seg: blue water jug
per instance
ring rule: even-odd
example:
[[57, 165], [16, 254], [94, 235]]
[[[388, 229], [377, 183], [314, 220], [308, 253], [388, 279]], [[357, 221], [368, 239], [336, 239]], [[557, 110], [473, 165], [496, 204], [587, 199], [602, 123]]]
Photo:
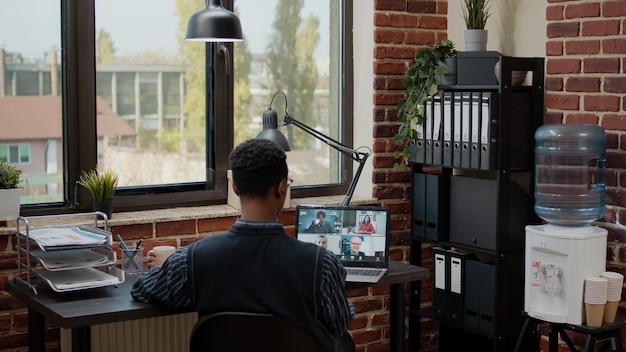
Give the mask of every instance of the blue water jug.
[[605, 185], [606, 141], [605, 132], [600, 126], [587, 124], [547, 124], [539, 127], [535, 133], [535, 188], [534, 192], [535, 200], [534, 210], [539, 217], [551, 224], [565, 226], [588, 226], [603, 215], [605, 207]]

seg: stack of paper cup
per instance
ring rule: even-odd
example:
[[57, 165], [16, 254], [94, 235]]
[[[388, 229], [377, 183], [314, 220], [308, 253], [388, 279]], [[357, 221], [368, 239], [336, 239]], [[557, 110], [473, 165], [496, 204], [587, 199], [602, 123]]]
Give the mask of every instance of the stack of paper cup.
[[607, 300], [607, 293], [608, 279], [601, 277], [588, 277], [585, 279], [584, 290], [584, 298], [586, 318], [586, 324], [591, 327], [598, 327], [602, 326], [605, 307]]
[[611, 323], [615, 321], [615, 319], [619, 303], [621, 300], [621, 295], [623, 284], [623, 275], [619, 273], [615, 272], [605, 272], [601, 274], [601, 277], [607, 279], [607, 302], [605, 307], [604, 316], [604, 322]]

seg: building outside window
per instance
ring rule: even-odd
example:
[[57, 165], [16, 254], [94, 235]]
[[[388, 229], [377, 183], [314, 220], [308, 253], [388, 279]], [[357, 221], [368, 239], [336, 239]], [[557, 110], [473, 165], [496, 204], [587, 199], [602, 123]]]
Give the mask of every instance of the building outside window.
[[[226, 174], [228, 153], [235, 145], [255, 136], [262, 128], [261, 116], [276, 91], [287, 94], [290, 116], [348, 145], [351, 140], [351, 103], [345, 85], [351, 75], [349, 44], [342, 33], [350, 32], [351, 1], [281, 0], [262, 1], [244, 0], [224, 1], [241, 18], [245, 41], [226, 45], [227, 51], [217, 50], [221, 44], [184, 41], [187, 18], [205, 5], [203, 1], [108, 0], [104, 1], [61, 0], [34, 0], [28, 3], [12, 2], [4, 7], [0, 16], [0, 115], [6, 128], [0, 131], [0, 158], [19, 165], [30, 188], [21, 200], [25, 210], [31, 204], [44, 213], [48, 207], [88, 209], [86, 192], [74, 186], [81, 170], [95, 167], [112, 169], [120, 174], [115, 211], [159, 208], [183, 205], [221, 204], [226, 202]], [[295, 185], [292, 197], [344, 193], [350, 180], [352, 166], [336, 151], [293, 126], [279, 128], [288, 138], [292, 147], [287, 159]], [[271, 105], [282, 120], [286, 102], [279, 95]], [[33, 15], [32, 4], [41, 10]]]

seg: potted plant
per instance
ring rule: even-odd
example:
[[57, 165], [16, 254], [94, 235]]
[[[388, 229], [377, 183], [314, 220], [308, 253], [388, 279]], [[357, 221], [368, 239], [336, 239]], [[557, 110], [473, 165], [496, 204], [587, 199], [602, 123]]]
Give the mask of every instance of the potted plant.
[[89, 192], [92, 199], [93, 209], [105, 213], [108, 217], [110, 219], [112, 215], [112, 208], [115, 191], [119, 177], [117, 173], [111, 170], [100, 170], [96, 168], [88, 171], [82, 171], [78, 184], [86, 188]]
[[[398, 131], [394, 137], [394, 142], [400, 146], [404, 146], [403, 150], [394, 152], [394, 157], [401, 160], [393, 166], [397, 168], [406, 166], [410, 160], [410, 141], [418, 138], [418, 126], [424, 122], [424, 108], [425, 104], [431, 96], [437, 92], [439, 80], [449, 72], [444, 65], [444, 61], [455, 58], [457, 52], [453, 42], [448, 39], [444, 39], [440, 45], [423, 49], [417, 52], [414, 58], [413, 63], [407, 70], [407, 76], [403, 81], [406, 88], [406, 97], [402, 99], [398, 102], [398, 118], [401, 124]], [[453, 63], [450, 67], [456, 67]]]
[[491, 0], [463, 0], [462, 14], [466, 25], [466, 31], [464, 32], [465, 40], [465, 51], [485, 51], [487, 46], [487, 41], [488, 33], [485, 27], [487, 20], [491, 14]]
[[20, 187], [20, 177], [22, 173], [21, 169], [6, 162], [0, 160], [0, 221], [13, 220], [19, 218], [22, 189]]

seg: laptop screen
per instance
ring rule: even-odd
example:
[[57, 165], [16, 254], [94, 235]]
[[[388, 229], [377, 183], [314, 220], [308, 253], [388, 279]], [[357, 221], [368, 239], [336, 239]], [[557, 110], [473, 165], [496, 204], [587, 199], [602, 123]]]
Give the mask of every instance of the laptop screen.
[[296, 222], [295, 226], [296, 238], [302, 241], [316, 244], [325, 248], [335, 254], [345, 266], [380, 267], [388, 267], [388, 261], [389, 209], [384, 207], [362, 206], [297, 205], [296, 210]]

